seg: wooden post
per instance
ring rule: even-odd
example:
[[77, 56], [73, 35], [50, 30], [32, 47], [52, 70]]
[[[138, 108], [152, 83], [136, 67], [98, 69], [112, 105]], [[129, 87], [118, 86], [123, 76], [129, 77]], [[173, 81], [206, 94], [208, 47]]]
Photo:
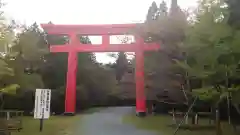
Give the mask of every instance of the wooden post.
[[175, 108], [173, 108], [172, 111], [172, 112], [173, 121], [176, 125], [177, 123], [175, 116]]
[[188, 124], [188, 115], [186, 115], [185, 120], [185, 124]]
[[7, 113], [7, 120], [11, 119], [10, 118], [10, 111], [5, 112]]
[[197, 126], [198, 122], [198, 113], [196, 113], [195, 116], [195, 123]]

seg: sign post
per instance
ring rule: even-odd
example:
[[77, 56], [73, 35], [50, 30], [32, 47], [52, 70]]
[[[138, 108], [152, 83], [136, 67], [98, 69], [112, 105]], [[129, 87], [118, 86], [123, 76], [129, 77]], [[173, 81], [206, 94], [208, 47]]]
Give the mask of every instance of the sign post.
[[34, 118], [36, 119], [40, 119], [40, 133], [43, 129], [43, 123], [44, 119], [48, 119], [50, 116], [50, 108], [51, 94], [51, 90], [49, 89], [36, 89], [35, 96], [35, 101], [34, 114]]

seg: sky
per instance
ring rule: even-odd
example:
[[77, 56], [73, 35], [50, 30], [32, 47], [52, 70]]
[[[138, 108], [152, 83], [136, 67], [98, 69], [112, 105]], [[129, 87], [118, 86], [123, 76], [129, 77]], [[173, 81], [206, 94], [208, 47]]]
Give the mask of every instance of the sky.
[[[20, 23], [23, 23], [29, 25], [34, 22], [41, 23], [47, 23], [51, 21], [55, 24], [103, 24], [136, 23], [141, 22], [145, 19], [148, 9], [152, 2], [152, 0], [3, 0], [7, 4], [4, 8], [6, 16], [15, 20]], [[196, 6], [196, 0], [178, 0], [178, 4], [179, 4], [181, 8], [190, 8]], [[96, 54], [97, 61], [104, 63], [112, 62], [115, 60], [102, 53], [100, 54]], [[158, 5], [163, 0], [155, 0]], [[170, 4], [170, 0], [164, 0], [169, 4]]]

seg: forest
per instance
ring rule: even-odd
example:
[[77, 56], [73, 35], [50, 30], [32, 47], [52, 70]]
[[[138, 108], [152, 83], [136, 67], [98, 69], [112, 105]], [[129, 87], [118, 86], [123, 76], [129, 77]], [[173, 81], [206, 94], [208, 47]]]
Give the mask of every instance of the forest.
[[[240, 114], [240, 85], [239, 87], [240, 77], [239, 67], [240, 59], [240, 24], [239, 20], [240, 16], [240, 1], [236, 0], [200, 0], [196, 9], [190, 11], [182, 9], [177, 5], [177, 0], [173, 0], [172, 5], [168, 8], [164, 1], [158, 5], [154, 2], [150, 6], [146, 16], [146, 20], [136, 29], [134, 34], [140, 35], [145, 38], [145, 42], [156, 42], [160, 44], [161, 48], [158, 52], [145, 52], [145, 88], [148, 101], [160, 106], [160, 111], [175, 106], [189, 106], [196, 97], [200, 104], [208, 102], [209, 108], [220, 109], [222, 106], [231, 108]], [[64, 113], [64, 103], [66, 83], [67, 61], [67, 53], [49, 53], [49, 44], [64, 44], [68, 40], [66, 36], [51, 36], [46, 34], [37, 23], [27, 26], [22, 24], [18, 24], [13, 20], [6, 19], [2, 9], [0, 28], [1, 32], [0, 45], [1, 52], [0, 59], [0, 101], [1, 109], [12, 109], [23, 110], [28, 113], [32, 112], [34, 104], [34, 96], [36, 88], [47, 88], [52, 89], [51, 110], [59, 114]], [[120, 52], [116, 55], [110, 56], [116, 58], [116, 62], [107, 64], [98, 63], [94, 53], [78, 53], [77, 81], [77, 110], [80, 111], [95, 106], [135, 105], [134, 63], [135, 59], [128, 59], [126, 52]], [[86, 36], [79, 36], [79, 42], [84, 43], [91, 43], [91, 40]], [[48, 23], [54, 23], [50, 19]]]

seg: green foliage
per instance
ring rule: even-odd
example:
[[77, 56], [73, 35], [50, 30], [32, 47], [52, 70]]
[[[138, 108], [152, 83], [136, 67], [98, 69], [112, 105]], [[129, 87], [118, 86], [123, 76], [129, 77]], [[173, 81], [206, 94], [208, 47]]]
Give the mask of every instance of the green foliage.
[[196, 96], [201, 100], [205, 101], [209, 101], [214, 105], [216, 105], [224, 99], [226, 99], [228, 95], [228, 90], [224, 90], [224, 87], [220, 87], [220, 89], [217, 88], [213, 86], [208, 86], [210, 87], [204, 87], [197, 89], [193, 89], [193, 92], [192, 92], [194, 96]]
[[239, 99], [240, 95], [240, 87], [238, 84], [237, 86], [233, 86], [227, 90], [230, 92], [231, 92], [232, 98], [232, 102], [235, 104], [240, 104], [240, 97]]
[[178, 66], [184, 70], [188, 72], [188, 79], [197, 79], [195, 78], [200, 79], [204, 79], [214, 74], [216, 72], [212, 70], [210, 71], [211, 70], [206, 70], [204, 69], [204, 65], [200, 67], [200, 65], [195, 65], [191, 66], [184, 62], [177, 60], [175, 60], [177, 66]]
[[21, 87], [17, 84], [12, 84], [8, 86], [7, 86], [4, 88], [0, 89], [0, 93], [12, 94], [16, 94], [16, 90], [20, 88]]
[[11, 76], [15, 75], [14, 74], [14, 72], [12, 68], [9, 68], [9, 65], [3, 60], [5, 59], [0, 59], [0, 78], [1, 78], [6, 75]]

